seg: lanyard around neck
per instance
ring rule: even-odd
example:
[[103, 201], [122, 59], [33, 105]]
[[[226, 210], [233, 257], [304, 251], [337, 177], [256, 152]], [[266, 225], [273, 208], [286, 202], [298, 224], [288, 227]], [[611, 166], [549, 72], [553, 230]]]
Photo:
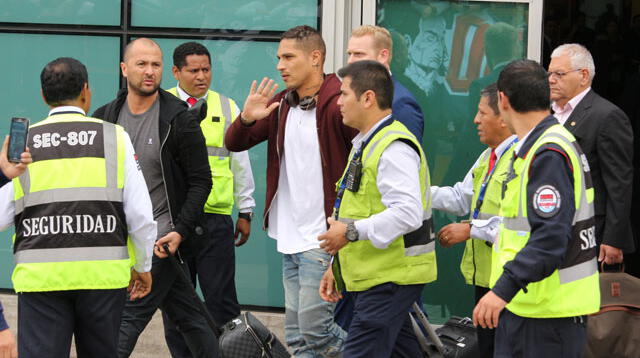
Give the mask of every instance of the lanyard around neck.
[[487, 187], [490, 180], [498, 165], [498, 163], [502, 157], [518, 140], [516, 137], [512, 142], [508, 144], [500, 158], [496, 160], [492, 169], [488, 171], [485, 177], [481, 186], [473, 213], [473, 219], [477, 219], [480, 212], [480, 209], [483, 203], [486, 192]]
[[354, 154], [349, 164], [349, 168], [347, 170], [340, 183], [336, 199], [334, 203], [334, 216], [337, 221], [338, 216], [342, 198], [346, 189], [347, 178], [351, 167], [351, 163], [356, 162], [361, 162], [361, 158], [363, 153], [367, 146], [377, 133], [390, 124], [394, 121], [393, 117], [390, 117], [381, 124], [376, 128], [366, 140], [362, 141], [359, 147]]

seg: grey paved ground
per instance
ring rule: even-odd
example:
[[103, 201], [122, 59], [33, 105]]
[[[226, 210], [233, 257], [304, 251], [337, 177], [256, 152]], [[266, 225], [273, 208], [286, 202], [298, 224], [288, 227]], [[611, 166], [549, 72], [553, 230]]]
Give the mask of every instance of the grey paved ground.
[[[162, 324], [162, 320], [160, 312], [158, 311], [139, 339], [136, 348], [131, 356], [133, 358], [147, 358], [170, 357], [164, 338]], [[269, 313], [252, 311], [258, 318], [278, 336], [280, 340], [284, 343], [284, 314], [278, 313]], [[15, 295], [5, 294], [0, 294], [0, 300], [3, 304], [5, 317], [15, 335], [17, 332], [17, 326], [16, 322], [17, 310], [17, 300]], [[76, 357], [73, 348], [71, 357]]]

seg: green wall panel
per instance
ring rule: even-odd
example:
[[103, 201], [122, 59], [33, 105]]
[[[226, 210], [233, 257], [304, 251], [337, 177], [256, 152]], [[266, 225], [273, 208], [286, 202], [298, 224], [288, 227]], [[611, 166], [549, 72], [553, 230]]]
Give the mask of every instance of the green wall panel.
[[[392, 32], [394, 42], [392, 72], [417, 98], [425, 114], [425, 128], [423, 144], [428, 159], [433, 185], [452, 185], [462, 179], [485, 147], [478, 140], [476, 127], [473, 123], [479, 97], [479, 90], [496, 80], [500, 68], [511, 60], [524, 57], [526, 45], [522, 40], [526, 38], [528, 11], [528, 4], [488, 2], [410, 1], [379, 0], [377, 12], [377, 24], [385, 27]], [[440, 323], [451, 314], [470, 316], [474, 301], [473, 287], [465, 284], [459, 268], [464, 245], [460, 244], [448, 250], [437, 245], [438, 281], [427, 285], [423, 297], [432, 320]], [[449, 223], [463, 219], [434, 210], [436, 230]], [[486, 32], [496, 34], [485, 37]]]
[[317, 27], [318, 5], [318, 0], [272, 0], [250, 1], [199, 0], [193, 1], [154, 0], [133, 0], [131, 8], [131, 21], [133, 26], [156, 27], [191, 28], [247, 30], [259, 30], [284, 31], [292, 27], [305, 24]]
[[66, 0], [62, 1], [58, 0], [3, 0], [0, 9], [0, 22], [27, 23], [68, 24], [107, 25], [116, 26], [120, 25], [120, 18], [121, 0]]
[[[0, 33], [0, 48], [12, 56], [0, 56], [0, 66], [6, 69], [1, 76], [5, 87], [4, 95], [0, 97], [0, 132], [3, 140], [8, 131], [10, 118], [14, 116], [22, 116], [30, 118], [33, 124], [46, 117], [48, 113], [48, 108], [43, 101], [40, 91], [40, 73], [47, 63], [59, 57], [73, 57], [84, 63], [88, 70], [89, 80], [93, 95], [93, 109], [97, 108], [97, 104], [105, 102], [116, 93], [118, 85], [119, 38], [83, 36], [11, 34]], [[13, 267], [11, 240], [13, 229], [0, 233], [0, 287], [11, 287], [10, 274]]]

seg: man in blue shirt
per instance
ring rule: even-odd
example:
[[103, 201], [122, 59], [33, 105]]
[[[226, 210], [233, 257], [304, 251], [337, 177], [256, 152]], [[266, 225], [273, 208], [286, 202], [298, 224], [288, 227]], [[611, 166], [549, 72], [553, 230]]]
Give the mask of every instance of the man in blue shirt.
[[[353, 30], [348, 43], [347, 51], [349, 64], [362, 60], [371, 60], [379, 62], [389, 69], [392, 56], [392, 52], [393, 44], [391, 36], [388, 30], [380, 26], [366, 25]], [[396, 79], [392, 76], [394, 88], [394, 94], [392, 104], [392, 111], [394, 118], [404, 124], [416, 137], [421, 144], [422, 140], [424, 125], [424, 117], [420, 106], [411, 92]]]
[[[26, 165], [32, 162], [31, 156], [28, 151], [21, 154], [21, 163], [15, 163], [9, 162], [7, 157], [8, 147], [8, 135], [5, 139], [2, 149], [0, 152], [0, 186], [2, 186], [9, 182], [13, 178], [18, 176], [26, 170]], [[13, 358], [17, 357], [17, 347], [15, 339], [4, 317], [2, 304], [0, 302], [0, 356]]]

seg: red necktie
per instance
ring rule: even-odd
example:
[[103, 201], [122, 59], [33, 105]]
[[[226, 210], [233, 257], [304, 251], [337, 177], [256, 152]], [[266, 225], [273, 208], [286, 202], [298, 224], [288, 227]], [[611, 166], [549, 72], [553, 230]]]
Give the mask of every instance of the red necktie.
[[197, 99], [193, 97], [190, 97], [186, 100], [190, 107], [194, 105], [196, 102], [197, 104]]
[[492, 149], [490, 157], [488, 172], [491, 173], [495, 165], [497, 158], [497, 156], [495, 152], [495, 149]]

